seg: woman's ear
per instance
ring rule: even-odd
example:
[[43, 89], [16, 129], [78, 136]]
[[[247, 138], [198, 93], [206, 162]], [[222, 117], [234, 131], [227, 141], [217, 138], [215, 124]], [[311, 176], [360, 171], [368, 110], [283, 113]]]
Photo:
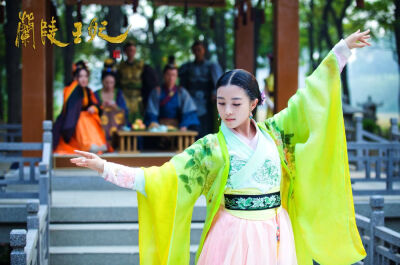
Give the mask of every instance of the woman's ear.
[[252, 110], [256, 107], [258, 103], [258, 99], [257, 98], [251, 102], [251, 108]]

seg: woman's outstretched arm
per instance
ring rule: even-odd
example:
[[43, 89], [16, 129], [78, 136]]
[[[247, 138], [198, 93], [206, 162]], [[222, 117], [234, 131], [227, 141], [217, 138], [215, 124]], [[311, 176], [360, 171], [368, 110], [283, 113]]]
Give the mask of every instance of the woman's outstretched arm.
[[370, 37], [369, 30], [362, 32], [358, 30], [339, 42], [325, 58], [313, 73], [306, 78], [306, 84], [305, 88], [300, 89], [289, 99], [287, 107], [270, 118], [265, 122], [275, 124], [280, 131], [284, 133], [287, 138], [287, 144], [292, 145], [306, 142], [311, 132], [319, 128], [326, 122], [330, 114], [329, 107], [336, 98], [341, 96], [340, 90], [341, 86], [340, 79], [340, 73], [347, 61], [350, 54], [350, 50], [354, 48], [360, 48], [371, 45], [367, 42]]
[[93, 170], [97, 171], [105, 180], [110, 182], [120, 187], [130, 189], [134, 189], [140, 192], [145, 195], [144, 171], [140, 168], [129, 167], [114, 163], [109, 162], [92, 153], [82, 151], [74, 150], [78, 154], [82, 156], [80, 157], [71, 159], [71, 162], [78, 166], [82, 167], [86, 167]]

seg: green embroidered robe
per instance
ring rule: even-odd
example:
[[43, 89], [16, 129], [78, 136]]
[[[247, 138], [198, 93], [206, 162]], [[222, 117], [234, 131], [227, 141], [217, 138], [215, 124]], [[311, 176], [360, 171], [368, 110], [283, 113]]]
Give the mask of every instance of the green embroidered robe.
[[[335, 54], [331, 51], [321, 64], [306, 81], [306, 88], [298, 90], [288, 103], [288, 107], [265, 121], [258, 124], [259, 128], [269, 133], [276, 143], [280, 155], [282, 168], [281, 191], [282, 206], [288, 211], [292, 224], [296, 248], [296, 253], [299, 265], [312, 265], [312, 259], [323, 265], [342, 265], [355, 263], [366, 256], [356, 225], [348, 164], [347, 151], [341, 101], [341, 88], [339, 67]], [[222, 199], [229, 171], [229, 156], [224, 137], [221, 131], [217, 134], [211, 134], [204, 137], [160, 167], [144, 168], [146, 197], [138, 192], [139, 216], [139, 248], [141, 265], [169, 264], [174, 265], [189, 264], [190, 226], [193, 208], [198, 196], [205, 195], [207, 202], [207, 214], [203, 231], [196, 257], [197, 261], [206, 237]]]

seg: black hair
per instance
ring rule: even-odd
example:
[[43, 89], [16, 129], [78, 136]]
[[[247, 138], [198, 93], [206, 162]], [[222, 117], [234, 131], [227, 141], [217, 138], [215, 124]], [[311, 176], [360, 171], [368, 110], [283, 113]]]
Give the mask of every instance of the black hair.
[[101, 78], [102, 82], [107, 76], [111, 76], [114, 77], [115, 81], [116, 79], [116, 73], [112, 71], [103, 70], [101, 76]]
[[[218, 80], [216, 84], [217, 89], [222, 86], [235, 85], [244, 89], [251, 101], [258, 99], [257, 105], [262, 105], [262, 99], [261, 94], [258, 83], [255, 77], [249, 72], [245, 70], [241, 69], [236, 69], [227, 72], [222, 75]], [[254, 117], [256, 113], [257, 106], [252, 111]]]
[[205, 45], [203, 41], [197, 40], [195, 41], [194, 42], [191, 47], [191, 49], [192, 49], [197, 46], [200, 45], [204, 47], [205, 49]]
[[90, 75], [90, 72], [86, 64], [83, 60], [81, 60], [77, 62], [73, 65], [73, 74], [74, 78], [78, 77], [81, 70], [86, 70], [87, 74]]
[[114, 77], [115, 81], [117, 77], [116, 68], [116, 63], [114, 59], [112, 58], [107, 58], [104, 62], [104, 68], [101, 75], [101, 80], [103, 81], [105, 77], [110, 76]]
[[136, 43], [134, 41], [130, 40], [126, 42], [123, 47], [123, 50], [126, 51], [128, 47], [133, 46], [134, 46], [136, 47]]
[[165, 65], [165, 66], [163, 70], [163, 74], [164, 74], [169, 70], [178, 70], [177, 66], [174, 64], [169, 64]]

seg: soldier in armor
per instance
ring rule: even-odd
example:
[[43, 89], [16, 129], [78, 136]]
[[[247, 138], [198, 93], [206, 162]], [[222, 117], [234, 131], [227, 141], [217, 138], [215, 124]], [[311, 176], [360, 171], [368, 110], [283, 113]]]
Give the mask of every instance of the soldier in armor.
[[151, 90], [159, 86], [157, 75], [153, 68], [145, 63], [141, 60], [135, 58], [136, 52], [136, 46], [134, 42], [128, 41], [124, 46], [124, 51], [127, 57], [127, 59], [119, 64], [118, 69], [118, 87], [122, 90], [129, 112], [129, 122], [134, 123], [136, 119], [144, 117], [144, 112], [147, 102], [148, 96]]
[[205, 59], [205, 48], [204, 43], [200, 41], [196, 41], [192, 46], [192, 51], [195, 56], [195, 60], [192, 62], [188, 62], [181, 66], [179, 73], [180, 85], [186, 88], [196, 104], [198, 117], [201, 125], [199, 129], [199, 137], [203, 137], [205, 135], [213, 132], [214, 118], [215, 95], [216, 91], [215, 85], [218, 79], [222, 74], [222, 70], [218, 64]]

